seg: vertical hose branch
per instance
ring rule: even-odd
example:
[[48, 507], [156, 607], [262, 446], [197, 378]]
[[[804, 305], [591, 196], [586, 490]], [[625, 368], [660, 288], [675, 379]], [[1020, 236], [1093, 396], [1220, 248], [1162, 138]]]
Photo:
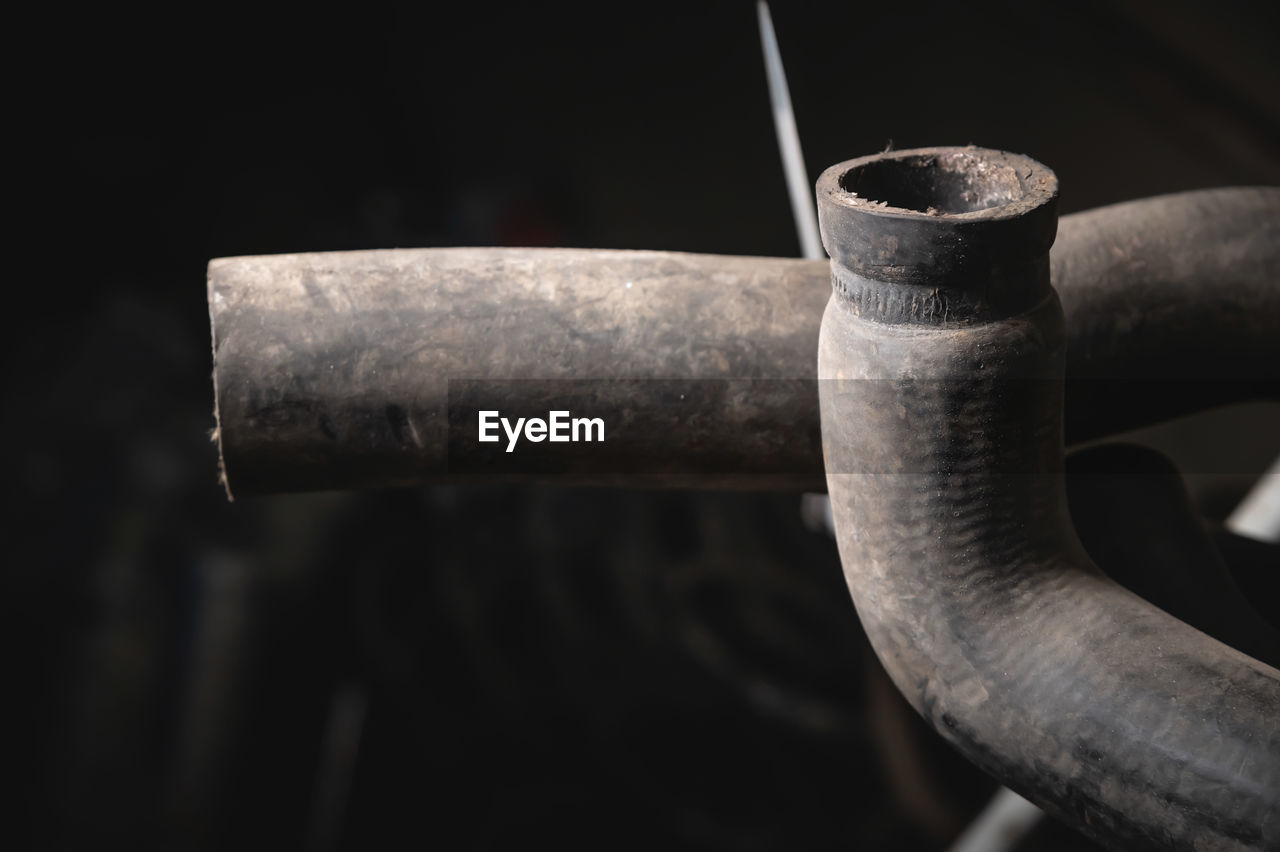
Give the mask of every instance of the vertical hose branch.
[[832, 289], [819, 338], [819, 386], [822, 438], [838, 543], [849, 589], [874, 648], [897, 686], [942, 736], [1002, 783], [1114, 848], [1261, 849], [1280, 845], [1280, 672], [1193, 629], [1104, 577], [1085, 555], [1068, 517], [1063, 474], [1063, 383], [1068, 348], [1061, 305], [1050, 284], [1048, 255], [1056, 230], [1057, 180], [1051, 171], [1026, 157], [976, 148], [942, 148], [888, 153], [838, 164], [821, 175], [817, 187], [822, 237], [831, 259]]

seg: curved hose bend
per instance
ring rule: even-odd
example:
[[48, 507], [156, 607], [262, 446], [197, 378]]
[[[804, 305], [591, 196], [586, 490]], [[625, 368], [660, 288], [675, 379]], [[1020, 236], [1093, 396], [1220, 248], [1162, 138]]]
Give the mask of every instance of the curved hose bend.
[[966, 147], [897, 152], [841, 163], [819, 178], [818, 197], [824, 243], [832, 257], [833, 294], [824, 316], [818, 349], [822, 435], [837, 536], [850, 592], [872, 643], [896, 685], [945, 738], [1000, 781], [1086, 833], [1116, 848], [1248, 849], [1280, 846], [1280, 672], [1193, 629], [1104, 577], [1085, 556], [1068, 517], [1062, 470], [1065, 337], [1061, 307], [1050, 285], [1046, 257], [1054, 236], [1057, 184], [1052, 172], [1027, 158]]

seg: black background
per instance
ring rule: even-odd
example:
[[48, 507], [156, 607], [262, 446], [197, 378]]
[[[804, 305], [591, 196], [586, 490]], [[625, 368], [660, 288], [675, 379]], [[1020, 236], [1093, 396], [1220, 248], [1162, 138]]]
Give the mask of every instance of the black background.
[[[990, 793], [990, 782], [947, 757], [876, 678], [828, 540], [802, 525], [794, 496], [632, 494], [552, 489], [442, 488], [360, 495], [301, 495], [226, 505], [216, 481], [204, 265], [216, 256], [403, 246], [552, 245], [782, 255], [799, 252], [774, 137], [753, 3], [416, 6], [410, 11], [237, 10], [216, 6], [142, 13], [103, 5], [13, 26], [11, 181], [21, 188], [6, 317], [7, 625], [12, 633], [10, 767], [21, 789], [9, 831], [34, 848], [382, 847], [504, 848], [536, 840], [601, 848], [940, 848]], [[1064, 212], [1187, 188], [1280, 182], [1280, 62], [1267, 4], [1119, 2], [1034, 5], [1011, 2], [781, 5], [773, 10], [811, 180], [830, 163], [886, 148], [970, 143], [1027, 153], [1057, 170]], [[362, 732], [349, 774], [324, 731]], [[363, 724], [334, 729], [335, 708], [354, 707]]]

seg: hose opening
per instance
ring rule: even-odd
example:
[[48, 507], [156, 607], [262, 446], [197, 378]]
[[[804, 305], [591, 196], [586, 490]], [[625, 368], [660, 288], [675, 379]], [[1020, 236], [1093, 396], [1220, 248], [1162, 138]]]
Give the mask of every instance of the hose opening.
[[869, 159], [843, 173], [838, 180], [840, 188], [865, 202], [928, 215], [958, 215], [972, 213], [1027, 200], [1030, 193], [1025, 181], [1013, 164], [984, 157], [981, 149], [953, 149], [948, 151]]

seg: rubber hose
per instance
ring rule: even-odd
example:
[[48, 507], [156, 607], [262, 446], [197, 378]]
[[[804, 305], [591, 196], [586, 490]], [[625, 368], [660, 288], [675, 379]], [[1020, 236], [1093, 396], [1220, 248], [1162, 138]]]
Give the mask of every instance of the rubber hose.
[[1058, 297], [1050, 286], [1047, 255], [1054, 236], [1057, 181], [1051, 171], [1028, 158], [975, 148], [893, 152], [843, 163], [824, 172], [817, 185], [822, 236], [832, 262], [833, 294], [824, 315], [818, 353], [822, 432], [837, 539], [850, 593], [872, 644], [894, 683], [933, 727], [972, 761], [1021, 795], [1112, 848], [1259, 849], [1280, 845], [1280, 672], [1195, 630], [1108, 579], [1089, 561], [1070, 523], [1063, 482], [1063, 382], [1069, 347]]
[[[828, 262], [652, 252], [551, 249], [422, 249], [224, 258], [210, 262], [208, 283], [219, 443], [224, 474], [236, 494], [365, 487], [483, 478], [544, 478], [603, 485], [821, 489], [823, 472], [813, 355], [831, 278]], [[1083, 440], [1218, 402], [1276, 394], [1280, 377], [1280, 188], [1215, 190], [1137, 201], [1065, 217], [1052, 271], [1068, 316], [1069, 441]], [[523, 444], [514, 452], [476, 441], [479, 410], [544, 417], [555, 407], [603, 419], [607, 432], [603, 444]]]
[[1280, 633], [1256, 609], [1252, 602], [1266, 599], [1247, 596], [1237, 583], [1210, 536], [1185, 487], [1177, 467], [1165, 456], [1145, 446], [1110, 443], [1074, 451], [1066, 457], [1067, 495], [1073, 525], [1091, 559], [1107, 575], [1152, 604], [1234, 648], [1273, 666], [1280, 666]]

